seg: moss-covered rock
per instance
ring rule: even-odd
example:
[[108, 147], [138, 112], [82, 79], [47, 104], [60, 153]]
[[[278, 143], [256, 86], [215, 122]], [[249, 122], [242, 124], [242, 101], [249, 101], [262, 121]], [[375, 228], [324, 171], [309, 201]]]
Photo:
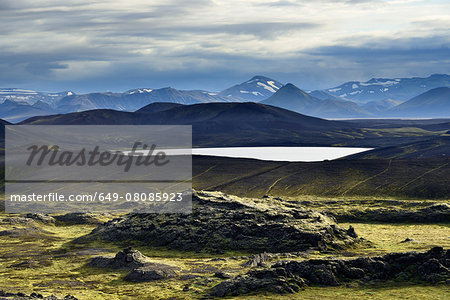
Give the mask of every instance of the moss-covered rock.
[[265, 290], [282, 293], [294, 292], [293, 283], [299, 287], [302, 283], [310, 285], [335, 286], [353, 281], [367, 282], [391, 280], [404, 281], [423, 281], [431, 283], [446, 283], [450, 278], [450, 251], [438, 246], [426, 252], [393, 253], [377, 257], [362, 257], [351, 260], [323, 259], [316, 259], [301, 261], [281, 261], [264, 270], [253, 270], [244, 275], [240, 275], [232, 279], [226, 280], [212, 288], [211, 295], [221, 297], [231, 295], [239, 295], [260, 290]]
[[358, 241], [355, 235], [338, 227], [333, 219], [322, 214], [305, 208], [288, 206], [281, 201], [276, 205], [259, 202], [254, 199], [244, 199], [215, 192], [194, 192], [193, 197], [193, 209], [192, 214], [131, 214], [110, 221], [97, 227], [91, 234], [79, 240], [99, 239], [116, 242], [122, 242], [128, 240], [137, 240], [149, 245], [158, 246], [165, 246], [173, 249], [191, 251], [210, 251], [241, 250], [255, 252], [288, 252], [301, 251], [309, 249], [323, 250], [346, 247]]

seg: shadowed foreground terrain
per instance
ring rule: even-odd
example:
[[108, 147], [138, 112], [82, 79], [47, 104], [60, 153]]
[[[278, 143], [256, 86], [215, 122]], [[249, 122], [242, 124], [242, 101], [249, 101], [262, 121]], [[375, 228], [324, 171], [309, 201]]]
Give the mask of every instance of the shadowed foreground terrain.
[[[0, 213], [0, 291], [2, 299], [29, 299], [37, 294], [47, 297], [53, 294], [60, 299], [70, 293], [70, 299], [201, 299], [228, 295], [237, 299], [317, 299], [318, 295], [327, 298], [368, 299], [410, 298], [431, 299], [445, 299], [448, 294], [450, 233], [449, 222], [435, 224], [431, 221], [420, 224], [411, 223], [411, 219], [401, 224], [363, 222], [359, 223], [336, 223], [332, 215], [334, 203], [327, 202], [328, 207], [320, 200], [298, 197], [295, 202], [287, 198], [272, 197], [255, 199], [230, 196], [216, 192], [202, 192], [195, 196], [194, 213], [187, 217], [172, 215], [128, 215], [124, 216], [81, 214], [57, 215], [24, 214], [18, 215]], [[372, 205], [362, 200], [354, 209], [363, 209]], [[309, 241], [313, 243], [322, 239], [323, 243], [306, 245], [302, 248], [296, 243]], [[415, 209], [404, 205], [405, 210]]]
[[[450, 292], [449, 250], [450, 246], [449, 163], [448, 122], [383, 120], [360, 121], [352, 120], [350, 126], [338, 127], [320, 137], [320, 143], [331, 140], [351, 144], [361, 138], [369, 144], [374, 142], [381, 147], [353, 157], [330, 161], [303, 163], [280, 162], [233, 158], [193, 156], [193, 186], [196, 191], [191, 215], [167, 214], [85, 214], [45, 215], [32, 213], [16, 214], [0, 213], [0, 299], [34, 299], [44, 297], [48, 299], [201, 299], [219, 297], [234, 299], [359, 299], [447, 299]], [[264, 134], [250, 141], [252, 130], [261, 124], [247, 119], [248, 135], [233, 136], [240, 129], [239, 125], [227, 127], [235, 121], [229, 119], [228, 110], [237, 108], [227, 107], [214, 115], [216, 127], [202, 127], [208, 122], [200, 120], [194, 129], [199, 131], [196, 142], [203, 145], [219, 144], [230, 139], [238, 144], [241, 139], [257, 144], [264, 140]], [[306, 117], [258, 105], [258, 114], [284, 119], [288, 115], [295, 124], [278, 123], [277, 132], [283, 132], [282, 136], [271, 135], [282, 144], [296, 136], [295, 131], [284, 131], [291, 126], [297, 127]], [[97, 125], [99, 115], [109, 122], [122, 112], [94, 111], [70, 115], [70, 125], [90, 120]], [[307, 119], [318, 123], [306, 129], [298, 144], [316, 139], [314, 126], [344, 123]], [[138, 116], [143, 123], [147, 122], [148, 112], [125, 113], [124, 123]], [[61, 121], [66, 122], [66, 115], [33, 120]], [[185, 116], [175, 107], [175, 115], [183, 124]], [[362, 131], [354, 132], [355, 127], [363, 127], [358, 122], [367, 124]], [[150, 112], [157, 111], [157, 107], [147, 107]], [[193, 106], [196, 117], [200, 107]], [[247, 117], [248, 111], [240, 110]]]
[[344, 159], [320, 162], [275, 162], [246, 159], [199, 156], [193, 156], [193, 188], [200, 190], [216, 190], [235, 195], [253, 197], [261, 197], [266, 195], [277, 196], [294, 196], [309, 195], [335, 197], [350, 196], [402, 197], [428, 199], [448, 199], [450, 192], [448, 181], [450, 177], [450, 158], [410, 159]]

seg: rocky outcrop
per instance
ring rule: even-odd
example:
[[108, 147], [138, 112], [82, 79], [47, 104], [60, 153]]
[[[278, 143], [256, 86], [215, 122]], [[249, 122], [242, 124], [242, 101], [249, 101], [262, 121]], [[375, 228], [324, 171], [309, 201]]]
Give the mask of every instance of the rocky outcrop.
[[220, 252], [226, 250], [243, 250], [255, 252], [288, 252], [301, 251], [309, 249], [324, 250], [332, 248], [342, 248], [359, 241], [354, 232], [348, 232], [338, 227], [333, 219], [317, 212], [302, 208], [279, 205], [272, 205], [253, 199], [243, 199], [215, 192], [199, 192], [193, 194], [193, 211], [190, 215], [176, 214], [132, 214], [112, 220], [97, 227], [92, 233], [77, 242], [97, 238], [109, 241], [122, 242], [126, 240], [137, 240], [155, 246], [165, 246], [173, 249], [191, 251], [203, 251]]
[[54, 240], [59, 239], [53, 235], [55, 234], [53, 233], [38, 227], [32, 226], [31, 227], [21, 228], [17, 228], [15, 227], [11, 229], [0, 231], [0, 236], [8, 236], [12, 238], [29, 239], [52, 239]]
[[362, 257], [352, 260], [317, 259], [301, 261], [281, 261], [274, 264], [268, 269], [251, 271], [245, 275], [238, 276], [233, 279], [226, 280], [212, 288], [211, 295], [221, 297], [231, 295], [240, 295], [259, 290], [266, 290], [279, 293], [288, 293], [295, 292], [306, 285], [337, 286], [350, 281], [366, 282], [376, 280], [386, 281], [391, 279], [405, 281], [423, 281], [431, 283], [448, 282], [450, 278], [450, 250], [445, 250], [441, 247], [436, 247], [426, 252], [393, 253], [377, 257]]
[[261, 266], [265, 266], [265, 264], [271, 257], [271, 255], [267, 253], [259, 253], [261, 254], [253, 255], [248, 261], [243, 264], [243, 266], [252, 267]]
[[137, 250], [131, 248], [127, 248], [122, 251], [120, 251], [113, 257], [106, 257], [102, 256], [98, 257], [93, 257], [89, 264], [89, 265], [93, 267], [103, 268], [122, 269], [120, 268], [132, 269], [144, 266], [144, 265], [150, 261], [150, 259]]
[[149, 263], [141, 267], [133, 269], [130, 273], [125, 276], [124, 280], [134, 282], [142, 282], [158, 280], [164, 279], [173, 278], [178, 276], [177, 272], [178, 268], [162, 264]]
[[327, 212], [327, 214], [335, 218], [339, 221], [346, 222], [369, 221], [396, 223], [406, 222], [425, 223], [448, 222], [450, 219], [450, 205], [446, 203], [442, 203], [440, 204], [435, 204], [415, 210], [401, 209], [388, 209], [384, 208], [360, 210], [351, 210], [337, 213], [333, 212]]
[[33, 299], [54, 300], [77, 300], [79, 299], [71, 295], [67, 295], [62, 298], [57, 297], [53, 295], [48, 296], [44, 296], [41, 294], [33, 292], [34, 293], [28, 294], [30, 295], [21, 292], [15, 293], [6, 292], [1, 290], [0, 291], [0, 300], [8, 300], [12, 299], [17, 300], [24, 299]]
[[39, 222], [44, 224], [49, 225], [55, 224], [55, 219], [51, 216], [45, 214], [35, 213], [28, 213], [20, 216], [14, 217], [4, 218], [1, 222], [6, 223], [11, 225], [24, 224], [28, 224], [36, 222]]
[[90, 261], [89, 266], [94, 267], [101, 268], [124, 269], [130, 269], [131, 271], [125, 276], [124, 281], [142, 282], [171, 278], [178, 276], [177, 272], [179, 268], [168, 265], [151, 262], [150, 259], [137, 250], [134, 250], [130, 248], [127, 248], [119, 252], [113, 257], [95, 257]]
[[69, 213], [62, 215], [57, 215], [53, 217], [57, 220], [57, 221], [66, 225], [74, 225], [93, 224], [99, 224], [103, 223], [102, 218], [101, 220], [102, 215], [89, 213], [84, 213], [78, 212], [80, 213]]

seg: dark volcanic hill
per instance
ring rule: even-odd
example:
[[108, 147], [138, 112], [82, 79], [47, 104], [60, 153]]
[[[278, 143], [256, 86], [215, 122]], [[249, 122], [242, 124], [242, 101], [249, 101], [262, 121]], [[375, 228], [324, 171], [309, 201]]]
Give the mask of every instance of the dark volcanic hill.
[[136, 111], [136, 112], [143, 113], [151, 113], [164, 111], [175, 107], [182, 106], [183, 104], [174, 103], [168, 102], [155, 102], [141, 108], [137, 110]]
[[397, 117], [450, 117], [450, 87], [441, 87], [430, 90], [399, 105], [395, 107], [388, 111], [389, 115]]
[[[96, 110], [73, 113], [31, 118], [20, 124], [50, 125], [55, 124], [73, 125], [77, 124], [82, 125], [123, 125], [127, 124], [144, 125], [193, 125], [194, 146], [208, 146], [279, 145], [329, 145], [348, 140], [348, 136], [360, 134], [355, 126], [344, 122], [332, 121], [311, 117], [280, 108], [256, 103], [213, 103], [176, 106], [166, 110], [153, 112], [154, 105], [147, 106], [136, 112], [123, 112], [112, 110]], [[348, 133], [342, 135], [342, 130]]]
[[147, 106], [136, 112], [127, 112], [111, 110], [96, 110], [48, 116], [36, 117], [25, 120], [20, 124], [50, 125], [54, 124], [67, 125], [193, 125], [193, 145], [206, 147], [229, 146], [341, 146], [372, 147], [399, 145], [403, 143], [419, 141], [440, 135], [443, 127], [434, 125], [429, 128], [417, 128], [413, 127], [403, 131], [396, 128], [370, 128], [372, 123], [358, 122], [331, 121], [308, 116], [273, 106], [250, 102], [244, 103], [225, 103], [221, 102], [189, 105], [179, 105], [166, 110], [156, 111], [153, 105]]
[[[3, 159], [4, 153], [3, 148], [4, 150], [5, 142], [5, 125], [11, 124], [10, 123], [4, 120], [0, 119], [0, 161], [0, 174], [2, 174], [0, 177], [2, 179], [3, 179], [4, 165], [3, 166], [4, 161]], [[0, 186], [2, 185], [0, 182]]]
[[12, 124], [2, 119], [0, 119], [0, 136], [4, 137], [2, 136], [4, 136], [5, 125]]

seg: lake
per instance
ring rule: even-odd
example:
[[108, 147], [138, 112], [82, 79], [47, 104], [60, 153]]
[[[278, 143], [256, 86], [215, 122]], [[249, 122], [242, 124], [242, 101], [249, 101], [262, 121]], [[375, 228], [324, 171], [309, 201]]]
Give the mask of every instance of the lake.
[[204, 155], [228, 157], [239, 158], [248, 158], [264, 160], [279, 161], [302, 162], [310, 162], [327, 160], [331, 160], [366, 151], [373, 149], [371, 148], [361, 148], [339, 147], [229, 147], [225, 148], [192, 148], [192, 155]]

